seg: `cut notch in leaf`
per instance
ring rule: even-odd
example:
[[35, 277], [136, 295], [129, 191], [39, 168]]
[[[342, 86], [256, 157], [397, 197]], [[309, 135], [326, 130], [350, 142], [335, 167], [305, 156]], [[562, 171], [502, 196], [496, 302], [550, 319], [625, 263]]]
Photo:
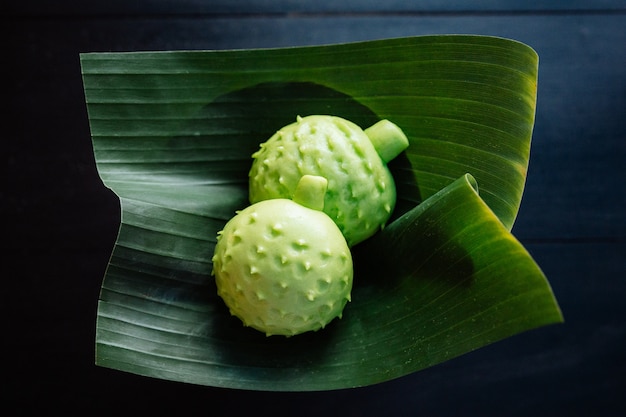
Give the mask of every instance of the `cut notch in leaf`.
[[[97, 364], [155, 377], [209, 385], [266, 390], [316, 390], [360, 386], [388, 380], [432, 365], [523, 330], [561, 320], [560, 313], [544, 276], [509, 231], [518, 209], [524, 183], [534, 115], [537, 61], [535, 52], [523, 44], [502, 39], [472, 36], [429, 36], [330, 46], [247, 51], [84, 54], [81, 59], [96, 161], [103, 180], [122, 200], [122, 225], [102, 288], [97, 327]], [[393, 269], [393, 276], [364, 267], [369, 255], [357, 269], [353, 299], [342, 320], [319, 332], [288, 341], [256, 335], [228, 315], [209, 275], [215, 234], [235, 211], [247, 205], [247, 172], [253, 150], [278, 128], [300, 115], [331, 113], [366, 127], [385, 117], [401, 126], [411, 141], [408, 153], [391, 164], [399, 192], [398, 216], [409, 210], [373, 241], [355, 251], [377, 254], [376, 245], [395, 245], [410, 260], [415, 249], [432, 250], [418, 265], [398, 261], [406, 270]], [[523, 267], [516, 277], [505, 262], [488, 258], [504, 250]], [[483, 226], [471, 229], [451, 212], [450, 201], [466, 209], [464, 221], [472, 223], [480, 218]], [[475, 175], [485, 202], [476, 194], [466, 171]], [[405, 219], [429, 218], [432, 223], [414, 222]], [[434, 240], [423, 241], [421, 234], [437, 236]]]

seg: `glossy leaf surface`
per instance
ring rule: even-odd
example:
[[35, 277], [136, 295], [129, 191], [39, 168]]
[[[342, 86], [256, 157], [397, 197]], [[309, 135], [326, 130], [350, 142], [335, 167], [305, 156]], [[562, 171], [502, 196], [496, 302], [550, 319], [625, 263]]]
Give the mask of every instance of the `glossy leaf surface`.
[[[536, 101], [537, 56], [529, 47], [509, 40], [475, 36], [427, 36], [328, 46], [240, 51], [198, 51], [82, 54], [81, 61], [96, 163], [103, 182], [121, 198], [122, 218], [119, 234], [103, 284], [97, 317], [97, 364], [155, 377], [206, 385], [265, 390], [320, 390], [368, 385], [417, 371], [522, 331], [561, 320], [560, 310], [540, 269], [510, 231], [518, 211], [526, 177]], [[365, 128], [385, 117], [402, 127], [411, 142], [408, 150], [390, 164], [397, 183], [399, 199], [393, 222], [377, 236], [355, 248], [355, 288], [342, 320], [337, 320], [322, 331], [290, 338], [269, 337], [240, 325], [216, 295], [210, 263], [217, 231], [247, 202], [247, 176], [253, 151], [279, 128], [307, 114], [331, 114], [347, 118]]]

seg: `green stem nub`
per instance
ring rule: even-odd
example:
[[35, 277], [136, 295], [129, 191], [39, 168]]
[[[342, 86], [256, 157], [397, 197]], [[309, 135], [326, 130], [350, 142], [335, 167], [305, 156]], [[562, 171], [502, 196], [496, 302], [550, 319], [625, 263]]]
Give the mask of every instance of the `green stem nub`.
[[326, 178], [320, 176], [310, 175], [304, 175], [299, 181], [294, 192], [293, 201], [301, 205], [315, 210], [322, 211], [324, 207], [324, 200], [328, 185], [328, 182]]
[[388, 120], [384, 119], [371, 126], [364, 131], [369, 138], [380, 157], [384, 163], [387, 163], [395, 158], [403, 151], [408, 148], [409, 144], [408, 139], [402, 130], [396, 125]]

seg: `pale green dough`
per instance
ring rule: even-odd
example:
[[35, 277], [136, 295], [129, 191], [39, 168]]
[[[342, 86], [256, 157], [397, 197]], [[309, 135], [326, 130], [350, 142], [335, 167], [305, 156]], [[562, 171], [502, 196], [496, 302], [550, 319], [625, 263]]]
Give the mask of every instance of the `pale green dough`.
[[351, 253], [346, 241], [336, 224], [321, 210], [328, 181], [321, 177], [304, 176], [296, 192], [295, 201], [284, 199], [272, 199], [253, 204], [241, 211], [227, 223], [219, 235], [213, 258], [213, 270], [219, 295], [224, 301], [232, 314], [240, 318], [244, 324], [270, 335], [290, 336], [323, 328], [334, 319], [341, 316], [344, 308], [350, 298], [353, 280], [353, 267]]
[[[321, 115], [314, 115], [296, 119], [295, 123], [285, 126], [267, 140], [253, 156], [253, 162], [249, 175], [249, 197], [251, 203], [278, 198], [291, 198], [302, 175], [316, 175], [328, 178], [328, 189], [324, 202], [324, 210], [335, 222], [351, 247], [372, 236], [387, 222], [395, 206], [396, 192], [394, 180], [386, 164], [377, 151], [378, 147], [385, 159], [392, 159], [409, 145], [405, 135], [393, 124], [385, 120], [364, 131], [357, 125], [340, 117]], [[370, 131], [375, 138], [371, 141], [366, 132]]]

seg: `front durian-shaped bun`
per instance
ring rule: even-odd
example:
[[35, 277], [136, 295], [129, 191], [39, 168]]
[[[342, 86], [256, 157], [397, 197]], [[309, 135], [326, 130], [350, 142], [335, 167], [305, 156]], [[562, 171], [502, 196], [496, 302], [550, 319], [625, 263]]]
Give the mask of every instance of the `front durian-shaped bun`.
[[325, 177], [329, 182], [323, 209], [336, 223], [344, 235], [350, 247], [372, 236], [387, 222], [395, 206], [396, 200], [396, 187], [392, 176], [386, 164], [408, 147], [408, 139], [396, 125], [386, 120], [382, 120], [364, 131], [357, 125], [340, 117], [323, 115], [314, 115], [305, 117], [298, 117], [296, 122], [280, 129], [253, 154], [253, 161], [249, 176], [249, 198], [251, 203], [278, 198], [291, 198], [301, 177], [306, 174]]
[[336, 224], [322, 211], [327, 184], [327, 179], [317, 176], [304, 176], [296, 187], [293, 199], [272, 199], [253, 204], [235, 215], [219, 234], [213, 258], [213, 270], [219, 295], [224, 301], [231, 313], [241, 319], [244, 324], [270, 335], [291, 336], [309, 331], [316, 331], [324, 327], [335, 318], [340, 317], [345, 306], [350, 299], [353, 279], [353, 267], [351, 253], [346, 241]]

